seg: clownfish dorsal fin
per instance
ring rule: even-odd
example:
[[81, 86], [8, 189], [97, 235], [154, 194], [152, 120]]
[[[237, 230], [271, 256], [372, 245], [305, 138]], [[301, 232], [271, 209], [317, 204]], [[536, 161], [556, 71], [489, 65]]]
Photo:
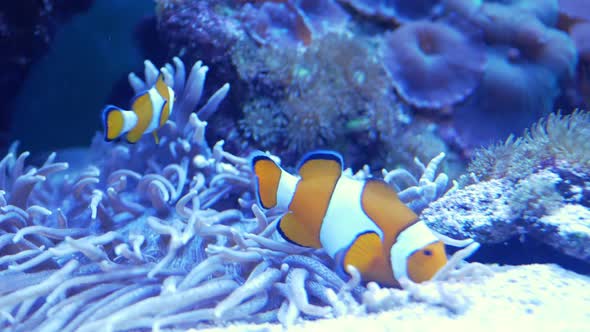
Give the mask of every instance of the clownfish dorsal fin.
[[307, 229], [303, 223], [299, 222], [293, 212], [289, 212], [283, 216], [280, 220], [277, 225], [277, 229], [283, 238], [292, 243], [303, 247], [320, 248], [322, 247], [321, 243], [317, 240], [317, 236], [315, 236]]
[[304, 156], [300, 162], [298, 168], [299, 174], [303, 180], [321, 176], [332, 176], [337, 179], [341, 175], [343, 168], [343, 160], [340, 154], [332, 151], [324, 150], [319, 150], [308, 153]]
[[378, 234], [372, 231], [370, 231], [358, 235], [351, 245], [347, 249], [341, 257], [341, 262], [339, 262], [343, 270], [348, 265], [353, 265], [362, 274], [364, 274], [371, 270], [374, 258], [378, 255], [382, 254], [382, 243]]

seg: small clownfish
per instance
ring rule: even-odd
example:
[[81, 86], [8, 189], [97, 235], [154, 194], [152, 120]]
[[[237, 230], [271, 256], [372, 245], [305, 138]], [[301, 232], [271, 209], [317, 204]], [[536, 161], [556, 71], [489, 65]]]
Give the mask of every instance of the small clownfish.
[[417, 283], [429, 280], [448, 262], [444, 245], [423, 222], [418, 221], [417, 215], [400, 200], [394, 190], [383, 181], [374, 179], [359, 181], [343, 174], [343, 161], [340, 155], [331, 151], [316, 151], [306, 155], [298, 165], [299, 176], [292, 175], [285, 171], [266, 155], [259, 152], [252, 154], [251, 165], [257, 179], [257, 191], [259, 203], [264, 209], [277, 208], [288, 210], [277, 225], [277, 229], [284, 239], [300, 246], [322, 248], [336, 261], [338, 273], [344, 274], [345, 266], [352, 265], [360, 272], [364, 281], [375, 281], [383, 285], [399, 287], [399, 280], [405, 277]]
[[126, 140], [130, 143], [136, 143], [146, 133], [152, 133], [157, 144], [159, 144], [159, 138], [156, 131], [165, 124], [172, 112], [175, 97], [174, 90], [165, 82], [162, 74], [160, 73], [153, 87], [136, 95], [132, 101], [132, 110], [124, 110], [118, 107], [111, 105], [106, 106], [102, 113], [103, 123], [105, 130], [105, 141], [111, 141], [127, 133]]

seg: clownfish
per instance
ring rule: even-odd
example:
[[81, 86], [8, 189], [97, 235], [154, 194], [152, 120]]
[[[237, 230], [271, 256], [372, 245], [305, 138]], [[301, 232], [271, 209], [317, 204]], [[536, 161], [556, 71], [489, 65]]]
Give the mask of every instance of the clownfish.
[[364, 281], [375, 281], [383, 285], [399, 287], [399, 280], [407, 278], [415, 282], [430, 280], [447, 262], [445, 246], [422, 221], [418, 221], [417, 215], [399, 199], [395, 191], [383, 181], [374, 179], [357, 180], [343, 174], [343, 159], [338, 153], [330, 151], [318, 151], [307, 154], [299, 164], [297, 177], [284, 170], [268, 156], [260, 152], [251, 155], [251, 167], [256, 176], [258, 202], [264, 209], [277, 208], [287, 210], [277, 224], [277, 230], [286, 241], [305, 247], [322, 248], [335, 260], [338, 272], [343, 274], [346, 266], [352, 265], [359, 271]]
[[105, 129], [105, 141], [111, 141], [125, 134], [126, 134], [126, 140], [130, 143], [136, 143], [146, 133], [152, 133], [157, 145], [159, 142], [159, 138], [157, 134], [157, 129], [161, 128], [166, 122], [172, 113], [175, 96], [174, 91], [164, 80], [162, 73], [160, 73], [153, 87], [136, 95], [133, 99], [131, 105], [132, 110], [124, 110], [118, 107], [111, 105], [106, 106], [102, 113], [103, 124]]

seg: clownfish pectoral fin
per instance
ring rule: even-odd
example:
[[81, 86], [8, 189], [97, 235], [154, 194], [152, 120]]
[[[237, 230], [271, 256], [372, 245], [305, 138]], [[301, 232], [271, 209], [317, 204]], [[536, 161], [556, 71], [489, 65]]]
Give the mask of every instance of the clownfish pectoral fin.
[[268, 209], [275, 207], [277, 204], [277, 193], [281, 176], [283, 170], [267, 155], [261, 152], [255, 152], [251, 157], [251, 167], [257, 178], [256, 185], [256, 190], [259, 203], [263, 208]]
[[115, 139], [121, 135], [124, 127], [124, 118], [122, 114], [122, 110], [117, 107], [112, 105], [107, 105], [104, 109], [102, 113], [102, 117], [105, 134], [105, 141], [111, 141]]
[[155, 129], [152, 133], [153, 136], [155, 140], [155, 142], [158, 146], [160, 141], [160, 140], [156, 130]]
[[344, 271], [347, 265], [353, 265], [361, 274], [365, 274], [370, 271], [374, 260], [378, 255], [382, 255], [382, 242], [378, 234], [372, 231], [370, 231], [365, 233], [359, 234], [349, 247], [344, 250], [337, 261], [339, 267]]
[[318, 176], [333, 176], [338, 179], [343, 169], [343, 160], [341, 155], [335, 152], [326, 150], [320, 150], [307, 153], [300, 162], [298, 167], [298, 171], [302, 179], [311, 178]]
[[283, 216], [280, 220], [277, 225], [277, 230], [285, 240], [294, 244], [305, 247], [321, 248], [321, 243], [318, 241], [317, 236], [315, 236], [305, 228], [305, 225], [299, 222], [293, 212], [289, 212]]

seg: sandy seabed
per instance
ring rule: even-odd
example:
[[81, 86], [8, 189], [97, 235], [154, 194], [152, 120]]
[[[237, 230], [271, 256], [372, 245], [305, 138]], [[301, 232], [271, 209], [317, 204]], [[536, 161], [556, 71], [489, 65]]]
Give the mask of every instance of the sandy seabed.
[[455, 285], [452, 291], [460, 292], [470, 304], [464, 312], [453, 315], [448, 309], [423, 303], [414, 303], [383, 312], [361, 316], [350, 315], [337, 318], [311, 321], [303, 321], [287, 328], [271, 324], [254, 325], [250, 324], [232, 325], [198, 331], [217, 332], [271, 331], [306, 332], [325, 331], [332, 332], [365, 331], [369, 332], [394, 331], [453, 331], [457, 332], [492, 331], [577, 331], [590, 332], [590, 276], [580, 275], [552, 264], [496, 267], [492, 275]]

